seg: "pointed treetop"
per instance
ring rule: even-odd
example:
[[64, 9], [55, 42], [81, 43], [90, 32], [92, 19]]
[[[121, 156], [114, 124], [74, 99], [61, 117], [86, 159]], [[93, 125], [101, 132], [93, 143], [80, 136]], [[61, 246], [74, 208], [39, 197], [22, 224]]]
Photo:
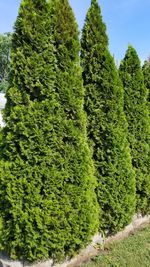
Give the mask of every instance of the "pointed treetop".
[[106, 26], [103, 20], [100, 7], [97, 0], [92, 0], [91, 3], [91, 5], [88, 10], [85, 21], [84, 27], [82, 33], [82, 39], [86, 40], [87, 46], [92, 47], [95, 45], [100, 45], [102, 49], [102, 50], [108, 47], [108, 37], [106, 31]]
[[98, 6], [98, 1], [96, 0], [92, 0], [91, 3], [91, 5], [97, 4]]
[[[71, 59], [73, 55], [79, 56], [78, 55], [80, 47], [78, 38], [79, 34], [78, 27], [77, 23], [75, 19], [74, 13], [70, 5], [68, 0], [52, 0], [54, 1], [49, 0], [49, 6], [51, 10], [52, 17], [52, 21], [53, 27], [52, 25], [53, 30], [56, 48], [60, 51], [61, 56], [66, 53], [70, 53]], [[61, 61], [63, 62], [62, 57], [61, 57]], [[67, 52], [66, 51], [67, 48]]]
[[138, 57], [138, 55], [134, 47], [130, 44], [128, 44], [128, 48], [126, 54], [136, 55], [134, 56]]
[[[127, 70], [132, 73], [133, 68], [134, 69], [142, 71], [141, 70], [141, 63], [138, 55], [135, 49], [131, 44], [129, 44], [124, 59], [121, 61], [120, 66], [120, 70], [121, 70], [123, 65], [128, 65], [125, 67], [127, 67], [126, 71]], [[132, 61], [132, 65], [131, 63]]]

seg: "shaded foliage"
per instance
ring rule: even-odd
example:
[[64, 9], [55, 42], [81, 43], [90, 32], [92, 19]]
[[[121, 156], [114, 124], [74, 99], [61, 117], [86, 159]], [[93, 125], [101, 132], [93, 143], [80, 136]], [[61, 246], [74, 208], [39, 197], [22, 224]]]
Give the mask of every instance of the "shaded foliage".
[[5, 34], [1, 34], [0, 37], [0, 92], [6, 92], [6, 91], [8, 87], [8, 78], [10, 67], [10, 57], [11, 41], [12, 35], [11, 33], [7, 33]]
[[150, 57], [149, 59], [145, 61], [143, 66], [142, 69], [144, 77], [144, 82], [146, 87], [148, 91], [148, 99], [149, 111], [150, 113]]

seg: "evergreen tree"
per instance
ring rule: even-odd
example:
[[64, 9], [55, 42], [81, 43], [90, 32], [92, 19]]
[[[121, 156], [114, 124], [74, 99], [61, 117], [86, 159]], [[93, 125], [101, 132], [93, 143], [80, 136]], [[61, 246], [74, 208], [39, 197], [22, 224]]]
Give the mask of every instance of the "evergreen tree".
[[66, 231], [67, 247], [68, 252], [73, 246], [73, 250], [76, 250], [83, 245], [87, 243], [98, 228], [99, 222], [99, 210], [95, 192], [96, 180], [93, 175], [94, 171], [93, 163], [90, 150], [87, 144], [86, 117], [83, 109], [84, 93], [81, 67], [80, 66], [80, 62], [79, 51], [80, 53], [79, 33], [78, 28], [72, 9], [69, 4], [68, 0], [54, 0], [49, 2], [49, 7], [50, 17], [52, 18], [51, 23], [53, 42], [56, 52], [55, 54], [57, 63], [56, 80], [55, 86], [59, 95], [59, 101], [61, 108], [62, 121], [59, 130], [62, 131], [62, 145], [65, 146], [64, 151], [67, 160], [64, 164], [68, 170], [68, 182], [65, 187], [65, 195], [69, 194], [72, 208], [70, 210], [70, 216], [72, 227], [71, 231]]
[[149, 112], [150, 110], [150, 57], [149, 59], [145, 61], [143, 66], [142, 68], [144, 77], [144, 81], [145, 85], [148, 90], [148, 98]]
[[6, 92], [8, 85], [8, 77], [10, 66], [10, 56], [11, 42], [11, 38], [12, 34], [10, 33], [6, 33], [4, 34], [0, 34], [0, 92]]
[[101, 229], [115, 232], [122, 228], [131, 221], [135, 206], [135, 179], [131, 161], [129, 146], [127, 140], [127, 124], [123, 108], [123, 90], [119, 78], [118, 72], [113, 59], [108, 50], [108, 39], [106, 33], [106, 27], [102, 20], [101, 11], [99, 6], [97, 0], [92, 0], [91, 6], [88, 11], [82, 33], [81, 48], [81, 56], [83, 71], [83, 76], [85, 91], [85, 111], [87, 112], [88, 122], [87, 130], [89, 139], [93, 153], [93, 157], [96, 169], [96, 173], [98, 184], [97, 189], [97, 193], [99, 204], [102, 209], [101, 220]]
[[128, 123], [129, 135], [128, 137], [131, 149], [132, 160], [132, 164], [135, 170], [136, 174], [136, 183], [137, 205], [137, 211], [145, 213], [149, 210], [150, 200], [150, 138], [150, 134], [148, 110], [147, 101], [147, 90], [144, 84], [144, 80], [138, 56], [135, 50], [132, 46], [129, 46], [125, 56], [120, 65], [120, 76], [122, 80], [124, 88], [124, 108], [126, 115]]
[[[15, 26], [15, 33], [13, 34], [11, 60], [10, 86], [7, 92], [7, 102], [5, 110], [5, 119], [6, 125], [3, 131], [3, 159], [0, 163], [0, 208], [3, 225], [1, 242], [4, 249], [12, 258], [24, 258], [30, 261], [49, 258], [59, 259], [67, 255], [71, 255], [87, 242], [98, 227], [98, 213], [95, 189], [96, 182], [93, 175], [94, 169], [86, 138], [86, 122], [83, 110], [83, 95], [82, 76], [79, 64], [79, 46], [77, 26], [74, 21], [74, 17], [67, 1], [53, 1], [54, 6], [53, 15], [51, 6], [44, 0], [22, 0]], [[56, 30], [58, 38], [57, 42], [52, 33], [54, 17]], [[61, 22], [65, 23], [63, 34], [61, 30]]]

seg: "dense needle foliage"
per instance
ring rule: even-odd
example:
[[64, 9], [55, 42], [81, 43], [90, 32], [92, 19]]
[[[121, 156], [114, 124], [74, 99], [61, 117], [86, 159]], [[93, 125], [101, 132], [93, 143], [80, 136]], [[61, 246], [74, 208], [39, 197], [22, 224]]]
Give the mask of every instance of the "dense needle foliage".
[[148, 90], [148, 99], [149, 111], [150, 113], [150, 57], [147, 61], [146, 59], [142, 68], [144, 77], [144, 81], [145, 85]]
[[0, 92], [6, 92], [8, 85], [8, 78], [10, 67], [10, 56], [11, 42], [11, 38], [12, 34], [10, 33], [6, 33], [4, 34], [0, 34]]
[[[77, 28], [72, 11], [67, 1], [55, 1], [54, 9], [44, 0], [22, 0], [16, 24], [12, 42], [10, 86], [7, 92], [7, 104], [4, 112], [6, 125], [3, 131], [3, 159], [0, 164], [0, 209], [3, 225], [1, 240], [4, 250], [13, 258], [23, 258], [30, 261], [49, 258], [60, 259], [66, 255], [71, 255], [87, 242], [98, 227], [98, 213], [96, 195], [94, 191], [96, 183], [93, 173], [93, 166], [86, 138], [86, 122], [83, 110], [83, 95], [82, 76], [79, 63], [79, 45]], [[65, 31], [58, 31], [57, 26], [64, 26]], [[54, 19], [56, 29], [52, 28]]]
[[[44, 260], [49, 258], [58, 261], [75, 254], [79, 249], [87, 244], [98, 229], [107, 233], [115, 233], [130, 222], [137, 206], [137, 212], [149, 213], [150, 201], [150, 122], [149, 111], [150, 73], [150, 61], [145, 61], [142, 72], [138, 56], [133, 47], [129, 47], [119, 69], [119, 74], [108, 48], [108, 39], [98, 0], [92, 0], [86, 17], [82, 35], [80, 48], [78, 27], [68, 0], [22, 0], [15, 26], [13, 35], [0, 36], [0, 63], [1, 67], [0, 82], [0, 90], [6, 91], [7, 102], [4, 111], [5, 126], [0, 131], [0, 250], [8, 254], [11, 258], [31, 261]], [[11, 58], [9, 57], [11, 41], [12, 40]]]
[[137, 211], [141, 211], [143, 213], [149, 212], [150, 202], [150, 121], [148, 111], [148, 106], [147, 97], [148, 93], [146, 88], [144, 84], [144, 79], [138, 56], [135, 50], [132, 46], [129, 46], [124, 58], [120, 65], [120, 76], [122, 80], [124, 88], [124, 109], [127, 117], [129, 133], [128, 138], [131, 147], [132, 163], [136, 173], [136, 183], [137, 205]]
[[127, 124], [123, 108], [123, 91], [114, 61], [108, 50], [108, 39], [106, 33], [106, 27], [102, 20], [101, 11], [99, 6], [97, 0], [92, 0], [91, 6], [88, 11], [82, 33], [81, 46], [81, 56], [83, 71], [83, 76], [85, 91], [85, 111], [87, 112], [88, 122], [88, 126], [87, 127], [89, 140], [93, 153], [93, 157], [96, 169], [96, 175], [98, 183], [97, 191], [97, 195], [100, 207], [102, 210], [101, 218], [100, 219], [101, 229], [109, 230], [111, 232], [116, 232], [130, 222], [131, 219], [134, 212], [135, 202], [135, 179], [132, 167], [129, 147], [127, 139]]

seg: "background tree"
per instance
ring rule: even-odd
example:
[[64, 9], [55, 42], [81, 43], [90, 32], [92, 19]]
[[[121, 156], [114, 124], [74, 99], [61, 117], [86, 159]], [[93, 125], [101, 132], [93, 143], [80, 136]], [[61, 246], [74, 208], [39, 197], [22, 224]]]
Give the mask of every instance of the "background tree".
[[108, 50], [108, 38], [106, 34], [106, 27], [102, 20], [101, 11], [97, 0], [92, 0], [91, 5], [88, 11], [82, 33], [81, 46], [81, 58], [83, 70], [83, 76], [85, 91], [85, 105], [84, 105], [88, 120], [88, 125], [87, 127], [89, 140], [93, 153], [93, 157], [96, 169], [96, 175], [98, 183], [97, 190], [97, 195], [100, 207], [102, 208], [101, 219], [101, 229], [109, 230], [111, 232], [116, 232], [130, 222], [131, 219], [134, 212], [135, 202], [135, 179], [132, 167], [129, 147], [127, 139], [127, 124], [123, 108], [123, 91], [114, 61]]
[[140, 61], [137, 54], [135, 50], [132, 46], [129, 46], [125, 56], [120, 65], [120, 76], [122, 80], [124, 88], [124, 109], [127, 117], [129, 133], [128, 138], [131, 147], [132, 163], [136, 173], [136, 182], [137, 204], [137, 211], [145, 212], [149, 211], [150, 203], [150, 130], [149, 126], [150, 124], [148, 112], [147, 94], [148, 94], [147, 90], [144, 84], [144, 80], [143, 75], [140, 64]]
[[5, 119], [6, 125], [3, 131], [3, 159], [0, 163], [0, 211], [2, 215], [3, 229], [1, 242], [5, 251], [13, 258], [23, 258], [31, 261], [49, 258], [59, 259], [72, 254], [87, 242], [98, 227], [98, 216], [96, 195], [94, 191], [96, 182], [93, 176], [93, 165], [86, 138], [86, 122], [83, 110], [83, 95], [82, 76], [79, 61], [79, 48], [78, 31], [72, 11], [67, 1], [53, 1], [50, 5], [44, 0], [22, 0], [15, 26], [15, 33], [13, 34], [11, 60], [10, 86], [7, 92], [7, 102], [5, 110]]
[[1, 34], [0, 37], [0, 92], [6, 92], [6, 91], [8, 87], [8, 75], [10, 67], [10, 58], [11, 40], [12, 35], [11, 33], [7, 33], [5, 34]]
[[148, 98], [149, 112], [150, 110], [150, 58], [147, 58], [149, 59], [145, 61], [143, 66], [142, 68], [144, 77], [144, 81], [145, 85], [148, 90]]

